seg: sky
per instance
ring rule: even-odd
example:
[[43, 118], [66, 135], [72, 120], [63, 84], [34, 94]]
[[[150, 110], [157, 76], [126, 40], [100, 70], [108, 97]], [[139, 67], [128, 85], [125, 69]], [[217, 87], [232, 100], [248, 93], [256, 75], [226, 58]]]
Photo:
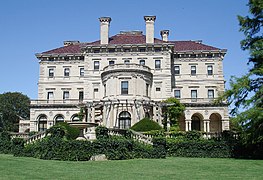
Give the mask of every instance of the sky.
[[228, 50], [223, 62], [226, 85], [227, 89], [229, 86], [229, 80], [231, 76], [240, 76], [248, 71], [247, 61], [249, 56], [248, 52], [241, 51], [240, 42], [244, 37], [243, 33], [239, 31], [239, 26], [237, 15], [246, 16], [248, 13], [247, 0], [166, 0], [164, 1], [156, 0], [65, 0], [0, 0], [0, 94], [6, 92], [20, 92], [26, 95], [32, 99], [37, 99], [37, 86], [39, 74], [39, 65], [35, 54], [63, 46], [63, 41], [68, 40], [78, 40], [82, 42], [91, 42], [99, 39], [100, 29], [98, 17], [108, 16], [112, 18], [110, 29], [110, 36], [117, 34], [122, 30], [142, 30], [145, 34], [145, 24], [143, 16], [148, 15], [156, 15], [155, 28], [155, 37], [161, 39], [160, 34], [160, 30], [166, 29], [170, 30], [169, 40], [202, 40], [204, 44]]

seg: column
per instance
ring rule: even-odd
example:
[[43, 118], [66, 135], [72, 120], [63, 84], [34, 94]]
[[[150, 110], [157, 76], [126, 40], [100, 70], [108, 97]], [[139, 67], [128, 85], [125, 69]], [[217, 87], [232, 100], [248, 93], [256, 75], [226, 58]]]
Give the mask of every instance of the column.
[[186, 119], [185, 122], [185, 131], [191, 131], [191, 119]]

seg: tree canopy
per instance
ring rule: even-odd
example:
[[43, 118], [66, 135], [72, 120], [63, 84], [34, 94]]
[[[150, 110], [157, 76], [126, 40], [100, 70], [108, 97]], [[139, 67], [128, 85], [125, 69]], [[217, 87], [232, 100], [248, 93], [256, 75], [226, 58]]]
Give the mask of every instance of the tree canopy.
[[0, 94], [0, 129], [6, 131], [18, 131], [18, 124], [20, 119], [28, 119], [30, 114], [30, 100], [27, 96], [22, 94], [23, 93], [15, 92], [6, 92], [8, 93]]
[[226, 91], [223, 97], [228, 99], [228, 102], [233, 104], [234, 106], [231, 112], [235, 119], [234, 121], [239, 123], [242, 130], [242, 135], [244, 142], [249, 143], [263, 143], [263, 78], [263, 38], [262, 34], [263, 16], [263, 0], [249, 0], [249, 3], [248, 3], [250, 15], [245, 17], [239, 16], [238, 17], [240, 27], [240, 31], [244, 33], [245, 39], [241, 41], [241, 49], [249, 51], [250, 56], [248, 62], [250, 66], [249, 72], [241, 77], [232, 77], [230, 81], [230, 89]]
[[167, 126], [167, 122], [169, 119], [171, 127], [179, 128], [178, 127], [178, 120], [179, 118], [183, 113], [185, 109], [185, 106], [182, 104], [181, 104], [179, 100], [173, 97], [171, 97], [163, 101], [164, 106], [163, 107], [162, 109], [164, 117], [163, 122], [164, 127], [166, 130]]

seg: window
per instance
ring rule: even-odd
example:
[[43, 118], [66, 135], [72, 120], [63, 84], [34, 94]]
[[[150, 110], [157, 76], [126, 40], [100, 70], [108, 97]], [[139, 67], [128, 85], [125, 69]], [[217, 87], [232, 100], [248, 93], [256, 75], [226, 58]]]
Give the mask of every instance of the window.
[[52, 68], [53, 69], [49, 69], [49, 77], [54, 77], [54, 69]]
[[109, 61], [109, 65], [114, 65], [116, 63], [113, 61]]
[[69, 99], [69, 91], [64, 91], [63, 94], [63, 100], [68, 99]]
[[175, 74], [175, 75], [179, 75], [180, 73], [180, 67], [178, 66], [174, 66]]
[[129, 64], [130, 62], [130, 60], [124, 60], [124, 64]]
[[191, 95], [192, 101], [196, 101], [197, 97], [197, 90], [191, 90]]
[[54, 95], [53, 96], [53, 92], [48, 92], [47, 96], [47, 100], [53, 99]]
[[175, 90], [174, 93], [174, 97], [178, 99], [181, 98], [180, 90]]
[[196, 66], [191, 66], [191, 75], [196, 75]]
[[139, 63], [141, 65], [145, 65], [145, 60], [140, 60]]
[[94, 88], [94, 92], [98, 92], [98, 88]]
[[83, 91], [79, 91], [79, 101], [83, 101], [84, 97], [84, 95]]
[[113, 49], [109, 49], [109, 53], [114, 53], [115, 51], [115, 49], [111, 48]]
[[214, 66], [210, 65], [208, 66], [207, 67], [207, 74], [209, 75], [213, 75], [213, 67]]
[[119, 116], [119, 128], [122, 129], [127, 129], [131, 127], [131, 116], [129, 112], [125, 111], [124, 111], [120, 113]]
[[128, 94], [128, 81], [122, 81], [121, 84], [121, 94]]
[[70, 73], [70, 69], [69, 68], [65, 68], [64, 71], [64, 76], [67, 77], [68, 77]]
[[84, 68], [82, 68], [84, 67], [80, 68], [80, 77], [83, 77], [84, 75]]
[[155, 69], [160, 69], [161, 67], [161, 60], [155, 60]]
[[41, 115], [39, 118], [39, 122], [38, 131], [45, 131], [47, 128], [47, 117], [45, 115]]
[[99, 70], [99, 61], [94, 61], [94, 70]]
[[148, 98], [149, 94], [149, 84], [146, 83], [146, 95]]
[[55, 119], [56, 124], [57, 123], [60, 122], [64, 122], [64, 117], [61, 115], [57, 115]]
[[156, 91], [161, 91], [161, 88], [160, 87], [156, 87]]
[[139, 48], [140, 53], [141, 52], [145, 52], [145, 48]]
[[210, 89], [208, 89], [208, 98], [214, 98], [214, 90]]

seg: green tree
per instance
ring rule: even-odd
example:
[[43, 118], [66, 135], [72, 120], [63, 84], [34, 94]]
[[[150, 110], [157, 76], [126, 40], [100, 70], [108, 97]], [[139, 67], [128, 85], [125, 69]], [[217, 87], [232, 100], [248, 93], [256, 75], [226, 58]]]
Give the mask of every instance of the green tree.
[[176, 128], [178, 129], [179, 125], [178, 124], [178, 120], [181, 115], [182, 115], [184, 110], [185, 110], [185, 106], [182, 104], [181, 104], [179, 100], [173, 97], [171, 97], [163, 101], [163, 106], [162, 111], [164, 116], [163, 121], [164, 128], [167, 129], [167, 126], [168, 120], [171, 126], [171, 127]]
[[263, 16], [263, 0], [250, 0], [248, 4], [249, 8], [250, 16], [238, 16], [240, 27], [240, 31], [244, 33], [245, 39], [241, 41], [241, 49], [249, 51], [250, 56], [248, 63], [250, 66], [249, 72], [240, 78], [232, 77], [230, 81], [230, 89], [226, 91], [222, 98], [226, 98], [230, 104], [232, 103], [235, 107], [231, 110], [231, 114], [235, 117], [233, 121], [237, 122], [240, 126], [242, 134], [242, 138], [244, 142], [248, 144], [263, 143], [263, 78], [262, 79], [263, 71], [263, 38], [262, 34]]
[[27, 96], [17, 92], [6, 92], [8, 93], [0, 94], [0, 128], [4, 131], [18, 131], [18, 124], [20, 119], [28, 119], [30, 114], [30, 100]]

